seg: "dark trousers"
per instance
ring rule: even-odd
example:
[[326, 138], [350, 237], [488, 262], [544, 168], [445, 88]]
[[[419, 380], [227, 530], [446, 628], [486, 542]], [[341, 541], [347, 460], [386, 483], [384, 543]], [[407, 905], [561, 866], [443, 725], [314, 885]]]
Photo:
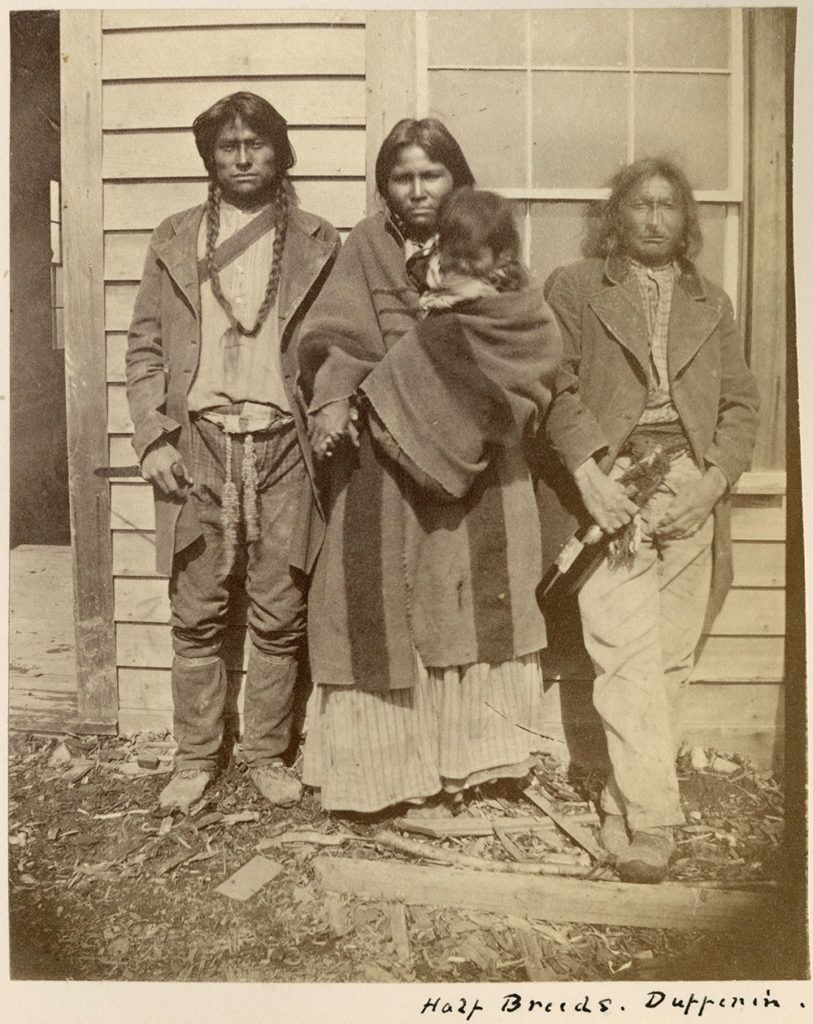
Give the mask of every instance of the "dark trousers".
[[[297, 660], [304, 639], [306, 623], [305, 593], [290, 574], [288, 559], [293, 529], [306, 472], [293, 423], [286, 419], [275, 429], [255, 435], [260, 537], [247, 543], [242, 523], [238, 531], [238, 552], [229, 574], [224, 570], [224, 541], [220, 507], [225, 476], [225, 437], [220, 427], [197, 418], [193, 423], [191, 472], [194, 482], [181, 515], [194, 515], [203, 535], [175, 556], [170, 587], [174, 657], [172, 675], [176, 767], [214, 771], [223, 737], [227, 679], [222, 652], [229, 612], [243, 589], [248, 601], [248, 625], [251, 643], [244, 697], [243, 753], [251, 766], [265, 765], [285, 752], [291, 740]], [[240, 486], [243, 452], [242, 438], [237, 434], [232, 441], [232, 478]]]

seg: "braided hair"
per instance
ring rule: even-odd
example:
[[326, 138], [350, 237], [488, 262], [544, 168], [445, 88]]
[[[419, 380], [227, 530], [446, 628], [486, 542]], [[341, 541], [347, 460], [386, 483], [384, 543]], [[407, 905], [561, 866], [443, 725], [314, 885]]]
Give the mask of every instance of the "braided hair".
[[[210, 178], [206, 214], [206, 250], [205, 259], [213, 293], [226, 314], [232, 329], [244, 336], [256, 337], [267, 318], [276, 298], [281, 270], [281, 261], [285, 243], [292, 187], [287, 175], [296, 158], [288, 136], [286, 121], [270, 103], [256, 94], [243, 91], [226, 96], [198, 116], [192, 126], [197, 148]], [[272, 261], [265, 293], [253, 326], [248, 327], [239, 321], [223, 291], [214, 256], [219, 234], [221, 192], [217, 179], [214, 154], [218, 136], [223, 127], [238, 121], [250, 126], [272, 144], [279, 176], [273, 197], [276, 230], [272, 253]]]
[[248, 328], [237, 318], [229, 301], [223, 292], [218, 270], [214, 260], [214, 254], [219, 233], [221, 191], [216, 181], [210, 181], [206, 212], [206, 248], [205, 259], [213, 294], [225, 312], [231, 327], [243, 336], [256, 337], [266, 320], [276, 298], [281, 272], [281, 263], [287, 230], [289, 203], [289, 198], [284, 178], [278, 182], [274, 197], [276, 229], [272, 250], [272, 261], [265, 293], [253, 326]]

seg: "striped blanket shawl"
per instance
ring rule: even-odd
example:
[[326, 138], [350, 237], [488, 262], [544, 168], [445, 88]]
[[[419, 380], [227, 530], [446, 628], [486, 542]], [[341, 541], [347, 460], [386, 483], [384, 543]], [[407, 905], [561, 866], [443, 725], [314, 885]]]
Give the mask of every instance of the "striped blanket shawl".
[[323, 492], [326, 532], [310, 587], [308, 628], [312, 675], [316, 685], [346, 685], [382, 692], [414, 685], [416, 648], [426, 667], [502, 662], [545, 647], [545, 625], [533, 595], [541, 574], [540, 528], [534, 493], [520, 438], [524, 429], [544, 409], [548, 395], [546, 383], [560, 356], [559, 332], [538, 293], [529, 292], [508, 317], [488, 316], [479, 308], [465, 327], [459, 312], [415, 324], [417, 295], [406, 282], [402, 252], [380, 223], [368, 219], [351, 235], [314, 310], [314, 318], [302, 346], [303, 387], [313, 408], [363, 388], [386, 436], [363, 423], [359, 450], [344, 444], [328, 463]]

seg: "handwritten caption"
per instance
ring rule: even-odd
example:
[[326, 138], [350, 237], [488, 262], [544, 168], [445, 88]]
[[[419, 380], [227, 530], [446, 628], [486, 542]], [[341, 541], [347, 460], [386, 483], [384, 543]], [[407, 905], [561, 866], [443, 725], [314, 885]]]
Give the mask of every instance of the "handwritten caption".
[[[504, 1020], [515, 1014], [540, 1016], [544, 1015], [585, 1014], [611, 1015], [625, 1013], [629, 1010], [653, 1011], [653, 1017], [662, 1016], [664, 1011], [678, 1011], [685, 1017], [701, 1018], [712, 1011], [753, 1007], [769, 1011], [783, 1009], [783, 1004], [766, 989], [758, 995], [718, 996], [692, 992], [672, 992], [660, 989], [653, 989], [643, 993], [634, 1003], [627, 997], [628, 1006], [610, 996], [599, 998], [588, 994], [576, 999], [565, 1000], [551, 999], [510, 992], [485, 1002], [478, 997], [457, 996], [447, 999], [442, 996], [431, 996], [425, 999], [419, 1009], [419, 1015], [429, 1017], [450, 1015], [468, 1021]], [[478, 1018], [483, 1013], [489, 1014], [486, 1018]], [[805, 1009], [805, 1003], [798, 1003], [801, 1008]]]

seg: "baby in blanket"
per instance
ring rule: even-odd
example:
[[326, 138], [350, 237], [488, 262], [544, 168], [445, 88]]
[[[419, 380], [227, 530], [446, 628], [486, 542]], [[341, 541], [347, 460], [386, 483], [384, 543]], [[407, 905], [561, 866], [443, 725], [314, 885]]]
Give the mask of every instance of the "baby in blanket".
[[464, 187], [449, 194], [443, 201], [439, 210], [439, 228], [435, 243], [435, 250], [425, 264], [425, 280], [417, 282], [422, 293], [419, 304], [425, 313], [444, 312], [461, 303], [506, 292], [519, 290], [527, 285], [527, 275], [520, 260], [520, 240], [509, 202], [492, 192]]

